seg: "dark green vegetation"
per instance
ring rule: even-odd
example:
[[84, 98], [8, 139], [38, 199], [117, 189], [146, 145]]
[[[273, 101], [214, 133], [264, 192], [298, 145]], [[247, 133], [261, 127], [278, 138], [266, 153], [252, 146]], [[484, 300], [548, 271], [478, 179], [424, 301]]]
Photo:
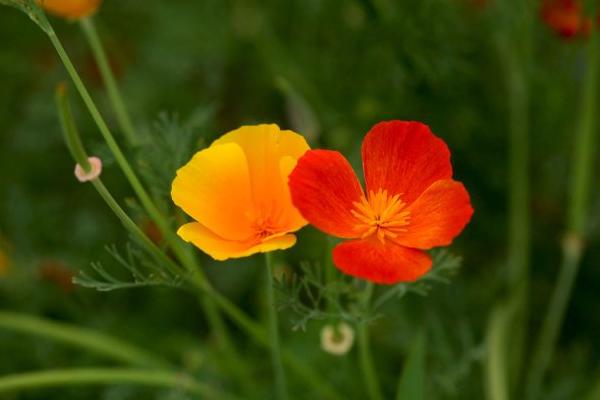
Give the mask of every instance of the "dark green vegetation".
[[[520, 7], [479, 7], [466, 0], [340, 1], [106, 1], [95, 19], [136, 127], [145, 134], [143, 144], [125, 151], [162, 209], [176, 215], [169, 198], [170, 179], [190, 154], [223, 133], [244, 124], [274, 122], [305, 134], [313, 146], [340, 150], [358, 165], [361, 138], [374, 123], [387, 119], [422, 120], [450, 145], [456, 178], [468, 187], [475, 210], [472, 222], [450, 250], [464, 259], [449, 284], [432, 282], [426, 296], [415, 286], [399, 300], [389, 300], [380, 311], [385, 315], [371, 325], [372, 352], [385, 398], [393, 398], [404, 367], [411, 366], [413, 379], [420, 380], [418, 353], [426, 352], [426, 399], [480, 399], [493, 390], [486, 381], [486, 337], [491, 314], [504, 302], [527, 303], [529, 311], [511, 321], [508, 332], [509, 391], [520, 400], [531, 357], [560, 266], [561, 238], [569, 226], [567, 215], [572, 191], [575, 138], [579, 130], [590, 41], [563, 41], [540, 22], [536, 10], [529, 14]], [[245, 394], [244, 398], [269, 398], [273, 379], [267, 353], [233, 324], [229, 325], [235, 344], [252, 372], [256, 387], [241, 392], [230, 374], [224, 373], [216, 344], [193, 292], [160, 286], [102, 292], [69, 283], [80, 271], [97, 278], [89, 263], [98, 262], [126, 283], [130, 278], [104, 247], [113, 245], [125, 256], [130, 237], [90, 185], [81, 185], [73, 178], [73, 161], [64, 143], [54, 100], [55, 85], [68, 77], [45, 35], [19, 11], [0, 6], [0, 244], [13, 264], [0, 279], [0, 308], [83, 326], [138, 345], [215, 388]], [[580, 399], [600, 384], [600, 267], [600, 189], [592, 183], [582, 232], [587, 244], [543, 392], [543, 399]], [[365, 398], [356, 349], [341, 359], [321, 351], [318, 334], [324, 321], [307, 318], [311, 311], [298, 306], [293, 285], [278, 291], [285, 306], [279, 314], [283, 344], [339, 390], [341, 398]], [[108, 367], [131, 362], [0, 327], [0, 375], [53, 368]], [[266, 317], [263, 257], [218, 263], [196, 252], [216, 288], [258, 320]], [[104, 184], [147, 232], [154, 232], [80, 100], [71, 88], [73, 111], [88, 150], [105, 160]], [[78, 25], [50, 19], [122, 147], [127, 148], [112, 113], [95, 62]], [[39, 389], [6, 395], [8, 399], [77, 399], [194, 398], [180, 390], [122, 385]], [[298, 244], [287, 253], [275, 253], [275, 262], [301, 274], [300, 262], [328, 269], [328, 242], [308, 227], [300, 233]], [[287, 369], [292, 398], [318, 398], [313, 389]], [[596, 183], [600, 163], [593, 161], [592, 182]], [[405, 380], [400, 386], [412, 390]]]

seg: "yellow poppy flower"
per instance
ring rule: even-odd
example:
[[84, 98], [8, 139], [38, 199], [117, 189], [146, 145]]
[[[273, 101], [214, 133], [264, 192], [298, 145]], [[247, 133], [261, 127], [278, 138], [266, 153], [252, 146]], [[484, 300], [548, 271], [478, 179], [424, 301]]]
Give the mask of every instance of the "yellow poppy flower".
[[198, 152], [186, 165], [179, 169], [173, 182], [171, 195], [174, 203], [197, 221], [182, 226], [177, 234], [186, 241], [190, 242], [215, 259], [222, 260], [247, 256], [257, 253], [289, 248], [295, 244], [297, 238], [292, 233], [306, 225], [306, 221], [292, 204], [288, 184], [288, 176], [295, 166], [297, 161], [309, 148], [303, 136], [288, 130], [280, 130], [277, 125], [243, 126], [226, 134], [214, 142], [207, 148]]
[[101, 4], [102, 0], [37, 0], [38, 3], [48, 12], [57, 16], [69, 19], [77, 19], [86, 17], [94, 13]]

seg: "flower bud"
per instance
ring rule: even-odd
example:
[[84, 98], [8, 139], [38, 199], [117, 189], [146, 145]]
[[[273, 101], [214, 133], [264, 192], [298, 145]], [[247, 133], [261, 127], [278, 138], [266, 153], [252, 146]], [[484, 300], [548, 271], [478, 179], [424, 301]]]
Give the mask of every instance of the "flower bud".
[[346, 354], [352, 347], [354, 340], [354, 331], [347, 323], [341, 322], [335, 327], [329, 324], [324, 326], [321, 331], [321, 346], [324, 351], [331, 354], [340, 356]]
[[91, 167], [91, 170], [87, 172], [78, 164], [76, 165], [75, 170], [75, 175], [77, 179], [81, 182], [85, 182], [93, 180], [97, 178], [101, 174], [102, 170], [102, 161], [97, 157], [89, 157], [88, 160]]

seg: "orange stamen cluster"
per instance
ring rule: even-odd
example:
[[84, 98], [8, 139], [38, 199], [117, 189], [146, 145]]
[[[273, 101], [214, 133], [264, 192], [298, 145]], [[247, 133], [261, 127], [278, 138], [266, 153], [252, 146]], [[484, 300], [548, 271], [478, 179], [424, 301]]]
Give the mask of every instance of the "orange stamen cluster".
[[360, 201], [353, 203], [356, 209], [351, 211], [354, 216], [362, 222], [355, 226], [355, 230], [361, 233], [361, 238], [365, 238], [374, 235], [384, 244], [386, 238], [391, 239], [396, 238], [398, 233], [407, 231], [405, 227], [409, 224], [410, 212], [404, 209], [406, 205], [400, 198], [399, 194], [392, 196], [388, 195], [387, 190], [379, 189], [376, 193], [372, 191], [369, 192], [368, 199], [363, 195]]

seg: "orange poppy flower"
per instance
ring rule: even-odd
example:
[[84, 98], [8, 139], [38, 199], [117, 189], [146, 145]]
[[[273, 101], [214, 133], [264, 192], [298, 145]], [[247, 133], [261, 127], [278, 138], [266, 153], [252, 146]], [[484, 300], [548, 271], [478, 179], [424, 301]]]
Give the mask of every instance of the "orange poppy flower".
[[542, 7], [541, 14], [543, 21], [552, 29], [561, 36], [566, 39], [581, 36], [585, 37], [589, 35], [591, 28], [591, 19], [584, 16], [582, 4], [579, 0], [545, 0]]
[[292, 204], [287, 181], [289, 174], [295, 166], [297, 161], [309, 148], [303, 137], [291, 131], [279, 129], [277, 125], [243, 126], [226, 134], [195, 155], [190, 162], [177, 171], [177, 175], [172, 185], [172, 200], [196, 221], [182, 226], [177, 234], [217, 260], [248, 256], [255, 253], [289, 248], [295, 244], [297, 238], [291, 233], [308, 224]]
[[431, 268], [432, 260], [425, 250], [438, 246], [449, 245], [469, 221], [473, 212], [467, 191], [461, 183], [453, 180], [450, 153], [445, 143], [434, 135], [426, 125], [418, 122], [390, 121], [376, 124], [365, 137], [362, 146], [362, 157], [366, 189], [366, 195], [349, 163], [339, 152], [326, 150], [309, 150], [298, 162], [289, 179], [293, 203], [312, 225], [330, 235], [350, 240], [338, 244], [333, 251], [333, 263], [344, 273], [377, 283], [390, 284], [402, 281], [415, 281]]
[[77, 19], [86, 17], [94, 13], [101, 4], [102, 0], [37, 0], [38, 3], [48, 12], [57, 16], [69, 19]]

